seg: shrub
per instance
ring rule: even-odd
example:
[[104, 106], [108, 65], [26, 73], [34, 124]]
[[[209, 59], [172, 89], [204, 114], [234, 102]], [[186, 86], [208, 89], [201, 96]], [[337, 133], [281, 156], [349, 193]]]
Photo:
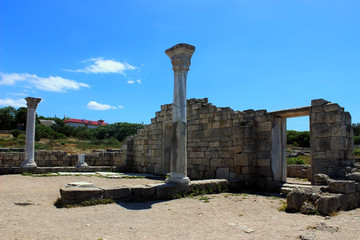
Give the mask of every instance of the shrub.
[[354, 136], [354, 144], [359, 145], [360, 145], [360, 136]]
[[11, 130], [11, 135], [12, 133], [13, 137], [17, 138], [19, 135], [23, 133], [23, 132], [17, 129], [13, 129], [15, 130]]
[[355, 148], [357, 149], [354, 149], [354, 155], [356, 156], [360, 156], [360, 149], [359, 148]]
[[305, 163], [304, 159], [303, 159], [299, 157], [296, 157], [292, 158], [288, 158], [287, 160], [287, 164], [290, 165], [304, 165]]
[[301, 131], [303, 132], [292, 130], [288, 130], [287, 133], [287, 144], [300, 147], [310, 147], [310, 135], [309, 131]]

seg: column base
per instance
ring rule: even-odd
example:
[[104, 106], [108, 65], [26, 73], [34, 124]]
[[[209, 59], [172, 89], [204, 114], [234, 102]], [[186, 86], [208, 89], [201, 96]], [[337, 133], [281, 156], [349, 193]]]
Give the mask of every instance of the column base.
[[181, 177], [183, 178], [175, 177], [171, 177], [171, 174], [169, 178], [165, 180], [165, 183], [173, 184], [186, 185], [190, 185], [191, 183], [190, 179], [187, 177]]
[[31, 162], [24, 162], [21, 164], [21, 168], [37, 168], [37, 164], [33, 161]]
[[84, 163], [77, 164], [76, 167], [79, 168], [89, 167], [89, 165], [88, 164], [84, 162]]

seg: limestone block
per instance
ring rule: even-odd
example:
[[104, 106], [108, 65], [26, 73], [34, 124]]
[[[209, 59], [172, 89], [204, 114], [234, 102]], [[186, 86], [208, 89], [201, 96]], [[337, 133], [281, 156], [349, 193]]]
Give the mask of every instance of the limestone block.
[[257, 128], [258, 132], [264, 132], [269, 131], [267, 132], [271, 131], [272, 127], [272, 122], [261, 122], [257, 124]]
[[331, 112], [340, 110], [340, 106], [338, 104], [334, 103], [329, 103], [323, 106], [324, 109], [324, 112]]
[[351, 193], [356, 192], [355, 185], [355, 181], [347, 180], [331, 180], [328, 186], [330, 192], [337, 193]]
[[336, 168], [340, 164], [338, 159], [332, 158], [325, 158], [327, 159], [323, 160], [323, 167], [326, 168]]
[[250, 166], [246, 166], [241, 168], [241, 172], [242, 174], [251, 175], [255, 175], [257, 171], [257, 168], [255, 167]]
[[204, 171], [204, 179], [214, 179], [216, 176], [215, 170], [206, 170], [208, 171]]
[[323, 112], [323, 107], [321, 106], [312, 106], [311, 108], [311, 112], [314, 113]]
[[115, 187], [107, 186], [105, 187], [101, 187], [102, 191], [103, 189], [103, 194], [104, 198], [121, 199], [125, 199], [130, 197], [131, 196], [131, 192], [130, 187]]
[[153, 199], [155, 194], [155, 187], [151, 187], [142, 185], [137, 185], [139, 186], [133, 186], [131, 189], [131, 196], [136, 200], [137, 200], [145, 201]]
[[74, 204], [78, 204], [84, 201], [89, 200], [92, 198], [98, 199], [103, 197], [103, 190], [99, 188], [95, 187], [66, 187], [60, 189], [61, 200], [64, 205]]
[[269, 167], [271, 166], [271, 162], [270, 158], [263, 158], [265, 159], [259, 158], [261, 159], [257, 159], [257, 166], [262, 167]]
[[315, 99], [311, 101], [311, 106], [319, 106], [324, 105], [330, 102], [323, 99]]
[[173, 196], [179, 193], [188, 192], [190, 188], [190, 185], [171, 184], [167, 183], [165, 184], [159, 184], [156, 186], [155, 187], [155, 194], [157, 199], [172, 198], [172, 196]]
[[330, 137], [332, 132], [330, 131], [332, 131], [331, 127], [327, 124], [322, 124], [318, 123], [320, 124], [312, 124], [311, 126], [311, 130], [314, 138], [315, 137]]
[[330, 149], [333, 150], [344, 150], [345, 148], [345, 138], [343, 137], [331, 137], [330, 142]]
[[217, 168], [216, 171], [216, 178], [222, 179], [226, 179], [229, 178], [229, 167], [225, 167], [221, 168]]
[[294, 188], [287, 196], [287, 209], [292, 212], [298, 212], [305, 202], [315, 202], [320, 196], [320, 190], [316, 188], [307, 189], [301, 188]]
[[360, 206], [360, 201], [359, 194], [357, 193], [348, 193], [346, 194], [342, 194], [339, 199], [340, 201], [340, 206], [341, 210], [350, 210], [356, 208]]
[[318, 203], [318, 209], [320, 213], [324, 215], [328, 215], [339, 210], [340, 208], [341, 207], [339, 197], [340, 199], [341, 194], [331, 194], [329, 195], [325, 195], [320, 197], [317, 203]]
[[332, 112], [326, 113], [325, 118], [325, 123], [331, 124], [334, 123], [345, 122], [345, 117], [343, 113], [338, 111], [336, 112]]
[[193, 188], [201, 190], [207, 190], [212, 189], [213, 191], [217, 191], [220, 189], [226, 189], [228, 186], [228, 181], [224, 179], [210, 179], [208, 180], [204, 180], [192, 181], [190, 187]]

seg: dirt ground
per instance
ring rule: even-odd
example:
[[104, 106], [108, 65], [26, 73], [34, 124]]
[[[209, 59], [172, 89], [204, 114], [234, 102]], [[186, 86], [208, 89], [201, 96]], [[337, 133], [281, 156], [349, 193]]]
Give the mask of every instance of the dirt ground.
[[[111, 186], [134, 185], [151, 183], [159, 181], [146, 179], [110, 179], [95, 177], [79, 176], [39, 177], [15, 175], [1, 175], [0, 180], [0, 239], [7, 239], [141, 239], [246, 239], [340, 239], [345, 240], [360, 239], [360, 209], [340, 213], [329, 218], [286, 213], [278, 210], [282, 203], [283, 199], [253, 194], [231, 194], [225, 193], [193, 198], [187, 198], [165, 201], [134, 203], [128, 203], [124, 202], [111, 204], [66, 209], [54, 207], [53, 203], [59, 195], [59, 189], [70, 182], [83, 181], [91, 182], [98, 186]], [[22, 205], [30, 201], [32, 205]]]

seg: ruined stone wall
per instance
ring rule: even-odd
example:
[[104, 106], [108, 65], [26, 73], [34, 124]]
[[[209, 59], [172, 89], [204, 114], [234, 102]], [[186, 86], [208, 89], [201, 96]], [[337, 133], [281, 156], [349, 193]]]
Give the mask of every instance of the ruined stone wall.
[[[257, 180], [268, 181], [272, 178], [271, 167], [271, 132], [273, 117], [264, 110], [257, 111], [249, 110], [241, 112], [226, 108], [220, 108], [213, 105], [206, 99], [190, 99], [187, 103], [187, 132], [188, 176], [193, 179], [227, 178], [240, 179], [247, 181]], [[156, 117], [152, 119], [150, 125], [146, 125], [144, 129], [138, 131], [137, 135], [126, 139], [123, 143], [123, 158], [129, 171], [144, 172], [156, 174], [165, 174], [169, 172], [170, 166], [170, 152], [172, 104], [161, 106], [161, 111], [156, 113]]]
[[[58, 167], [75, 166], [78, 161], [78, 154], [69, 154], [65, 152], [61, 151], [53, 151], [41, 150], [39, 151], [35, 151], [35, 160], [38, 167]], [[121, 156], [122, 156], [121, 151], [114, 151], [112, 152], [102, 151], [90, 153], [85, 155], [85, 162], [90, 166], [122, 166], [123, 164]], [[24, 152], [10, 152], [2, 151], [0, 154], [0, 167], [20, 167], [24, 160], [25, 156]]]
[[347, 171], [350, 171], [354, 163], [353, 152], [354, 147], [353, 144], [353, 132], [351, 124], [351, 118], [350, 114], [337, 104], [331, 103], [322, 99], [312, 101], [310, 113], [311, 155], [312, 153], [312, 174], [313, 184], [317, 183], [315, 175], [321, 173], [329, 175], [330, 177], [343, 178], [346, 176]]

